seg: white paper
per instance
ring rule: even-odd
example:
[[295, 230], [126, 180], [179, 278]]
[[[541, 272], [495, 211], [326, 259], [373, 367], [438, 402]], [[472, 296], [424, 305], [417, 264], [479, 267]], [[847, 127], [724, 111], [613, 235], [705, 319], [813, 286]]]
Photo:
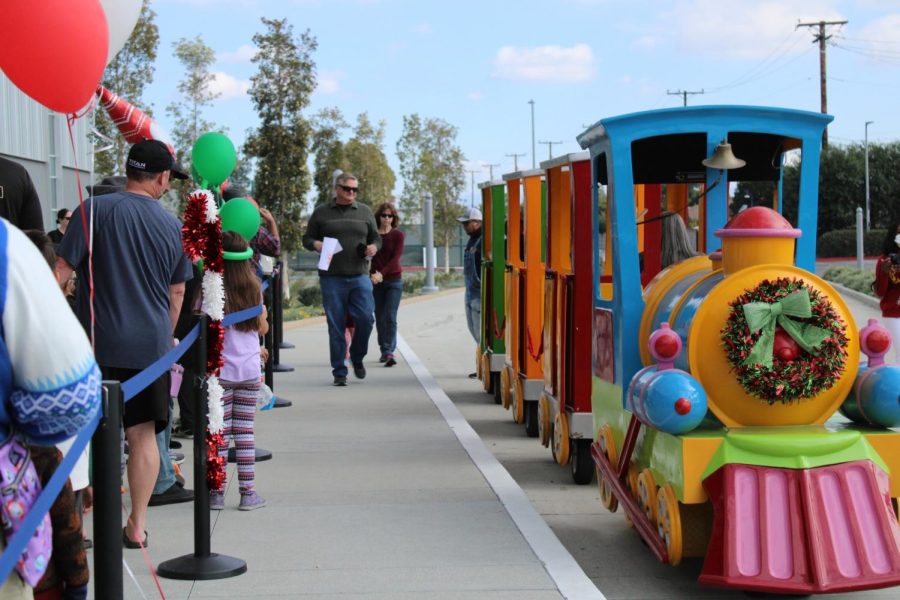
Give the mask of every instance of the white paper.
[[333, 256], [342, 250], [342, 246], [336, 238], [324, 237], [322, 241], [322, 245], [318, 267], [319, 270], [327, 271], [329, 269]]

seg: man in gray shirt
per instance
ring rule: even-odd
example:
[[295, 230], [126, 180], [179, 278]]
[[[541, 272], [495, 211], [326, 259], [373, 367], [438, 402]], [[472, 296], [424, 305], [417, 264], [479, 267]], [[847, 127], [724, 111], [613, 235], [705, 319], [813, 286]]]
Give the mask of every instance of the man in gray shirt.
[[324, 237], [336, 238], [343, 249], [334, 255], [327, 270], [319, 270], [320, 281], [329, 334], [330, 358], [335, 386], [346, 386], [348, 368], [345, 363], [346, 347], [345, 330], [349, 316], [355, 328], [349, 351], [354, 374], [359, 379], [365, 378], [366, 372], [363, 363], [374, 321], [374, 306], [372, 282], [369, 277], [369, 260], [375, 255], [382, 242], [370, 207], [356, 201], [358, 181], [354, 175], [344, 172], [336, 180], [334, 201], [317, 206], [310, 218], [303, 239], [304, 248], [321, 253]]

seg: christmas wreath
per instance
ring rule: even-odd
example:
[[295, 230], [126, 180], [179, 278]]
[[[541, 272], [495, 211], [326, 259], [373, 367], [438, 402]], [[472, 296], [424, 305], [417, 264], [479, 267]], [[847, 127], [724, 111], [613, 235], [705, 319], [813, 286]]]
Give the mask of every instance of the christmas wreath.
[[756, 287], [745, 292], [729, 304], [732, 310], [720, 335], [729, 363], [742, 386], [747, 392], [772, 404], [812, 398], [831, 388], [844, 370], [847, 356], [846, 326], [826, 297], [800, 279], [779, 278], [773, 281], [764, 280]]

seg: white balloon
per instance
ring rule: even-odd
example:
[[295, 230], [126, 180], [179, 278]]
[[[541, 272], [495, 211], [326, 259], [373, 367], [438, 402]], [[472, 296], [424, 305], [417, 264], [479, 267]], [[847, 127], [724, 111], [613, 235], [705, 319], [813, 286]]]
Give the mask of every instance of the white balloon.
[[109, 32], [109, 40], [107, 64], [112, 60], [125, 44], [129, 38], [140, 16], [143, 0], [99, 0], [106, 16]]

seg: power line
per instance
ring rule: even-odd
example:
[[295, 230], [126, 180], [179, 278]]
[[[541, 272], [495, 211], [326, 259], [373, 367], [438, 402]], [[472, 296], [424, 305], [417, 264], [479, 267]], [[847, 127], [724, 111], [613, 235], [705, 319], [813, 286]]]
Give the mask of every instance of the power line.
[[[789, 54], [802, 40], [804, 36], [796, 35], [796, 29], [794, 29], [780, 42], [757, 64], [742, 75], [728, 83], [718, 87], [707, 90], [710, 92], [716, 92], [746, 84], [762, 77], [782, 67], [773, 68], [770, 72], [763, 70], [769, 66], [767, 63], [774, 65], [785, 56]], [[790, 46], [785, 47], [792, 37], [796, 38]]]
[[683, 106], [687, 107], [687, 96], [690, 95], [704, 94], [704, 90], [702, 89], [698, 91], [694, 91], [678, 90], [674, 92], [667, 90], [667, 95], [679, 95], [683, 96]]
[[522, 157], [527, 155], [527, 153], [514, 153], [510, 154], [505, 154], [506, 157], [513, 157], [514, 159], [514, 172], [518, 172], [517, 159], [518, 157]]
[[[826, 26], [841, 26], [848, 23], [848, 20], [838, 21], [826, 21], [822, 20], [817, 22], [802, 23], [798, 22], [796, 28], [804, 27], [811, 28], [815, 27], [818, 28], [818, 33], [814, 35], [813, 43], [818, 43], [819, 47], [820, 65], [820, 88], [821, 110], [823, 114], [827, 113], [827, 97], [826, 42], [832, 36], [826, 35]], [[824, 149], [828, 144], [827, 125], [823, 132], [822, 144]]]
[[500, 163], [496, 163], [494, 164], [486, 164], [482, 165], [489, 168], [489, 181], [493, 182], [493, 167], [498, 167], [502, 165]]
[[538, 143], [543, 144], [547, 144], [548, 146], [548, 159], [552, 159], [553, 157], [552, 152], [552, 148], [554, 144], [561, 144], [565, 142], [561, 141], [538, 141]]

